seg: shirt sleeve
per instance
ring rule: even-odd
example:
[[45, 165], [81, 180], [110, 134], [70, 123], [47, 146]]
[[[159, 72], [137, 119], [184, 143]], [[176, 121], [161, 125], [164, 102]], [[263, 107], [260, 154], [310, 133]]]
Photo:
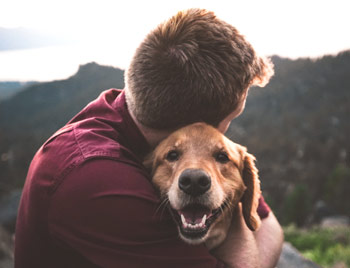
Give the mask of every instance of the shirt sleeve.
[[160, 203], [154, 189], [141, 169], [117, 161], [105, 159], [95, 159], [86, 162], [69, 173], [53, 195], [50, 203], [49, 216], [49, 230], [53, 239], [67, 245], [94, 264], [100, 267], [192, 267], [224, 267], [221, 263], [211, 255], [204, 245], [195, 246], [186, 244], [178, 236], [177, 228], [164, 204]]

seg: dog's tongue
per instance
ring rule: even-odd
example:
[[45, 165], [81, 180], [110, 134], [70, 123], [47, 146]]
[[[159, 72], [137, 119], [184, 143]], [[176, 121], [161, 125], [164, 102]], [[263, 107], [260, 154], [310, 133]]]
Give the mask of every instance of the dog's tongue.
[[193, 205], [185, 207], [181, 210], [178, 211], [178, 213], [183, 215], [187, 223], [196, 224], [202, 223], [201, 222], [202, 220], [204, 215], [208, 215], [206, 216], [207, 218], [211, 215], [211, 211], [209, 208], [197, 205]]

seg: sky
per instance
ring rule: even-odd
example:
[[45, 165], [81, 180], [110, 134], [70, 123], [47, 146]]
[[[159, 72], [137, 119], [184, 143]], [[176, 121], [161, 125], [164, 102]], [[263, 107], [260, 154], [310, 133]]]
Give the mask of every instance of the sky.
[[214, 11], [218, 17], [235, 26], [248, 40], [261, 55], [277, 55], [290, 58], [307, 57], [319, 57], [325, 54], [335, 54], [346, 49], [350, 49], [350, 17], [348, 13], [350, 9], [350, 0], [344, 0], [240, 0], [210, 0], [190, 0], [162, 1], [150, 0], [146, 1], [122, 0], [2, 0], [0, 10], [0, 27], [12, 28], [23, 27], [49, 32], [56, 35], [68, 37], [75, 40], [74, 44], [62, 46], [0, 52], [0, 80], [37, 80], [41, 81], [66, 78], [76, 72], [78, 65], [93, 61], [102, 64], [115, 66], [125, 69], [130, 61], [135, 50], [146, 34], [160, 23], [180, 10], [195, 7], [204, 8]]

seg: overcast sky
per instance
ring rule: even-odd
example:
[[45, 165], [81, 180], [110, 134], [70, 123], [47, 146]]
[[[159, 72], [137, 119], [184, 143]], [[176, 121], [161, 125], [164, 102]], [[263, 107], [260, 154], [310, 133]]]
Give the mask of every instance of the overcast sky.
[[[186, 8], [195, 7], [205, 8], [214, 11], [219, 17], [235, 26], [252, 44], [262, 55], [278, 55], [291, 58], [304, 57], [318, 57], [325, 54], [333, 54], [346, 49], [350, 49], [350, 0], [344, 0], [273, 0], [244, 0], [236, 1], [210, 0], [177, 0], [173, 1], [97, 0], [93, 1], [83, 0], [2, 0], [0, 10], [0, 27], [24, 27], [43, 30], [62, 35], [70, 36], [83, 41], [78, 46], [65, 49], [66, 62], [74, 60], [75, 64], [85, 63], [92, 60], [105, 64], [126, 68], [135, 49], [146, 34], [158, 24], [178, 11]], [[11, 78], [9, 72], [22, 71], [8, 65], [13, 61], [13, 57], [17, 57], [24, 70], [29, 70], [25, 62], [26, 57], [29, 62], [35, 57], [38, 66], [51, 63], [64, 68], [64, 56], [59, 59], [50, 58], [50, 54], [57, 54], [47, 49], [31, 53], [23, 52], [0, 53], [0, 61], [7, 65], [6, 69], [0, 65], [0, 79]], [[66, 67], [66, 72], [72, 72], [71, 67]], [[67, 74], [57, 74], [57, 79]], [[27, 79], [32, 75], [27, 72], [28, 77], [21, 79]]]

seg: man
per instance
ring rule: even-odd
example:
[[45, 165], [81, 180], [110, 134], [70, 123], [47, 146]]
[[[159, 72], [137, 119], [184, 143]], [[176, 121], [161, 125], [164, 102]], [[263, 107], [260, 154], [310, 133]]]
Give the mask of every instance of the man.
[[281, 229], [276, 218], [261, 198], [258, 212], [262, 219], [261, 229], [254, 233], [248, 230], [242, 222], [241, 210], [237, 209], [228, 237], [222, 245], [209, 253], [205, 245], [193, 246], [185, 244], [178, 236], [176, 226], [168, 212], [160, 202], [159, 198], [151, 183], [149, 174], [141, 163], [145, 155], [175, 129], [194, 122], [203, 121], [216, 127], [222, 132], [226, 131], [230, 122], [243, 111], [248, 89], [251, 85], [266, 83], [272, 74], [271, 63], [256, 55], [249, 43], [230, 25], [216, 18], [214, 14], [205, 10], [191, 9], [178, 14], [159, 26], [148, 35], [137, 50], [126, 75], [126, 87], [124, 91], [110, 90], [102, 93], [100, 97], [86, 107], [64, 127], [56, 133], [39, 149], [30, 166], [21, 201], [16, 230], [15, 267], [217, 267], [274, 267], [280, 253], [283, 237]]

